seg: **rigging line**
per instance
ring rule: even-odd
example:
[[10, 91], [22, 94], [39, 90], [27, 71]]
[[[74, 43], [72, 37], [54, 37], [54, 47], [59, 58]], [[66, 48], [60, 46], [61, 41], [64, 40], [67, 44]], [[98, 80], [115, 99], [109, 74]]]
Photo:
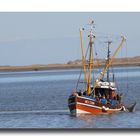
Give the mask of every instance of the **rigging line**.
[[128, 53], [127, 46], [127, 42], [125, 43], [126, 45], [126, 53], [125, 51], [126, 55], [126, 68], [127, 66], [126, 71], [126, 78], [127, 82], [126, 83], [126, 89], [127, 87], [126, 92], [127, 95], [129, 90], [128, 79], [129, 81], [128, 76], [128, 58], [127, 51]]
[[[125, 88], [125, 82], [124, 84], [121, 78], [120, 82], [120, 86], [121, 84], [120, 88], [121, 92], [124, 86]], [[123, 60], [123, 56], [122, 52], [123, 52], [121, 47], [120, 54], [120, 63], [123, 63], [122, 58]], [[120, 78], [124, 77], [123, 76], [124, 69], [122, 67], [120, 68], [122, 72], [121, 71]]]
[[77, 90], [79, 81], [80, 81], [82, 71], [82, 67], [80, 73], [76, 86], [76, 92]]
[[[96, 44], [96, 37], [93, 38], [94, 49], [95, 51], [94, 50], [95, 54], [94, 56], [93, 54], [94, 58], [95, 58], [99, 57], [97, 56], [98, 54], [97, 55]], [[93, 69], [92, 68], [93, 77], [92, 81], [93, 83], [91, 84], [94, 84], [94, 79], [97, 79], [95, 77], [95, 73]], [[98, 61], [96, 58], [97, 61], [92, 61], [97, 63], [94, 64], [95, 67], [95, 64], [98, 68]]]
[[128, 66], [129, 60], [128, 62], [129, 59], [127, 53], [127, 42], [125, 40], [125, 44], [126, 48], [125, 46], [126, 49], [125, 49], [126, 63], [126, 68], [124, 68], [124, 72], [126, 72], [126, 88], [125, 86], [126, 89], [124, 93], [123, 92], [123, 96], [126, 96], [128, 93], [129, 90], [128, 79], [129, 81], [128, 76]]
[[[97, 68], [97, 74], [95, 75], [94, 76], [96, 80], [98, 78], [98, 74], [101, 73], [102, 69], [101, 65], [100, 64], [100, 59], [99, 59], [96, 47], [95, 43], [94, 45], [94, 48], [95, 52], [94, 50], [95, 54], [94, 56], [96, 57], [96, 62], [95, 60], [96, 63], [95, 64]], [[97, 37], [95, 38], [97, 42], [98, 39], [100, 44], [100, 41]], [[94, 42], [95, 42], [95, 41], [94, 40]]]
[[[94, 84], [94, 71], [92, 67], [92, 72], [91, 73], [93, 75], [91, 80], [91, 84]], [[93, 63], [93, 57], [95, 56], [92, 54], [93, 56], [92, 56], [92, 63]], [[93, 47], [92, 47], [92, 52], [93, 52]], [[95, 45], [94, 45], [95, 46]], [[93, 64], [92, 64], [93, 65]], [[93, 67], [93, 66], [92, 66]]]
[[99, 60], [96, 48], [96, 45], [94, 44], [95, 55], [96, 59], [96, 64], [98, 72], [101, 71], [98, 69], [100, 69], [99, 65], [100, 67], [99, 62]]
[[111, 67], [111, 71], [113, 75], [112, 74], [113, 78], [112, 76], [112, 81], [114, 82], [117, 88], [117, 89], [119, 93], [119, 87], [117, 83], [117, 81], [115, 75], [114, 68], [112, 64], [111, 63], [110, 69]]
[[[86, 50], [85, 57], [85, 61], [88, 61], [86, 60], [88, 52], [90, 45], [90, 43], [88, 43], [88, 46]], [[83, 88], [85, 86], [86, 89], [87, 82], [86, 80], [86, 83], [83, 84]], [[86, 65], [86, 62], [85, 63]], [[87, 70], [86, 71], [87, 73]]]
[[119, 80], [116, 80], [114, 69], [112, 64], [111, 66], [112, 72], [114, 76], [114, 81], [116, 85], [118, 93], [120, 92], [120, 88], [117, 81]]
[[[78, 87], [78, 85], [80, 82], [78, 81], [80, 81], [83, 68], [82, 66], [80, 73], [76, 86], [76, 91]], [[85, 56], [85, 60], [86, 62], [86, 58], [88, 53], [89, 45], [88, 46], [86, 50]], [[82, 87], [84, 87], [85, 86], [87, 82], [84, 82]]]

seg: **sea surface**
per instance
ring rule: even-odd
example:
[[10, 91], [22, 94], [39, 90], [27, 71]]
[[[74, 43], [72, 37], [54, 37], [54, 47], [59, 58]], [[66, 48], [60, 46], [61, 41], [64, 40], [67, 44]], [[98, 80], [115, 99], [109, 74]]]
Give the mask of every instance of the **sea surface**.
[[[80, 69], [60, 70], [37, 71], [21, 72], [0, 72], [0, 128], [140, 128], [140, 67], [124, 67], [122, 68], [114, 68], [115, 79], [119, 92], [123, 93], [123, 100], [126, 105], [130, 105], [132, 103], [137, 102], [137, 104], [134, 112], [123, 112], [114, 114], [106, 115], [83, 115], [76, 117], [71, 116], [69, 112], [67, 104], [67, 100], [72, 91], [76, 88], [77, 79], [79, 78]], [[99, 70], [95, 69], [95, 78], [98, 77]]]

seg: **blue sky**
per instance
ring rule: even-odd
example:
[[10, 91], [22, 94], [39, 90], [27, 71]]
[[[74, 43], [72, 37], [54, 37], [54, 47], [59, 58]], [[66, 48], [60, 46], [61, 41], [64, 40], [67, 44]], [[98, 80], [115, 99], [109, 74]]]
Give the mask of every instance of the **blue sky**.
[[[140, 38], [140, 13], [102, 13], [104, 12], [98, 13], [94, 12], [90, 13], [86, 12], [77, 13], [73, 12], [68, 13], [62, 12], [56, 13], [54, 12], [50, 13], [48, 12], [44, 13], [38, 12], [40, 13], [2, 13], [1, 11], [0, 16], [0, 65], [22, 65], [39, 64], [62, 63], [66, 63], [70, 60], [73, 60], [81, 58], [81, 53], [79, 39], [79, 28], [83, 26], [87, 28], [87, 24], [91, 18], [95, 20], [95, 33], [102, 35], [113, 34], [117, 36], [122, 34], [126, 36], [127, 40], [127, 56], [138, 56], [140, 52], [140, 48], [139, 44]], [[98, 48], [100, 53], [102, 49]]]

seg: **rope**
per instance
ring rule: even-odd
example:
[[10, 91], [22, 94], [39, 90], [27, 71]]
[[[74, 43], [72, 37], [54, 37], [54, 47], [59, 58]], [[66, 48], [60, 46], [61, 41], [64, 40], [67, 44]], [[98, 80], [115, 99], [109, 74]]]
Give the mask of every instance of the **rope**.
[[[76, 91], [78, 87], [78, 85], [80, 82], [81, 77], [83, 69], [82, 67], [80, 73], [76, 86]], [[89, 44], [88, 43], [88, 48], [86, 50], [85, 57], [85, 61], [88, 53], [89, 48]], [[83, 81], [82, 89], [84, 89], [84, 87], [86, 83], [84, 82]]]
[[[126, 76], [127, 80], [126, 78], [127, 82], [126, 85], [127, 83], [126, 89], [127, 87], [126, 93], [127, 95], [129, 90], [128, 79], [129, 81], [128, 76], [128, 68], [126, 69], [126, 73], [127, 75]], [[126, 53], [127, 61], [126, 59], [127, 68], [128, 66], [128, 58], [127, 51], [128, 53], [127, 46], [127, 41], [126, 44]]]

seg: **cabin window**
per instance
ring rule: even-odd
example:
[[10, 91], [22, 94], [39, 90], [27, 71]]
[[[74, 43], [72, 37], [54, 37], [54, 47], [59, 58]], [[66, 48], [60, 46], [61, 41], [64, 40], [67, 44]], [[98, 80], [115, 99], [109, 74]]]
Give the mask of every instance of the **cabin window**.
[[105, 96], [105, 98], [111, 98], [115, 96], [115, 91], [110, 89], [102, 88], [95, 88], [95, 96], [101, 97], [100, 96], [102, 97]]

